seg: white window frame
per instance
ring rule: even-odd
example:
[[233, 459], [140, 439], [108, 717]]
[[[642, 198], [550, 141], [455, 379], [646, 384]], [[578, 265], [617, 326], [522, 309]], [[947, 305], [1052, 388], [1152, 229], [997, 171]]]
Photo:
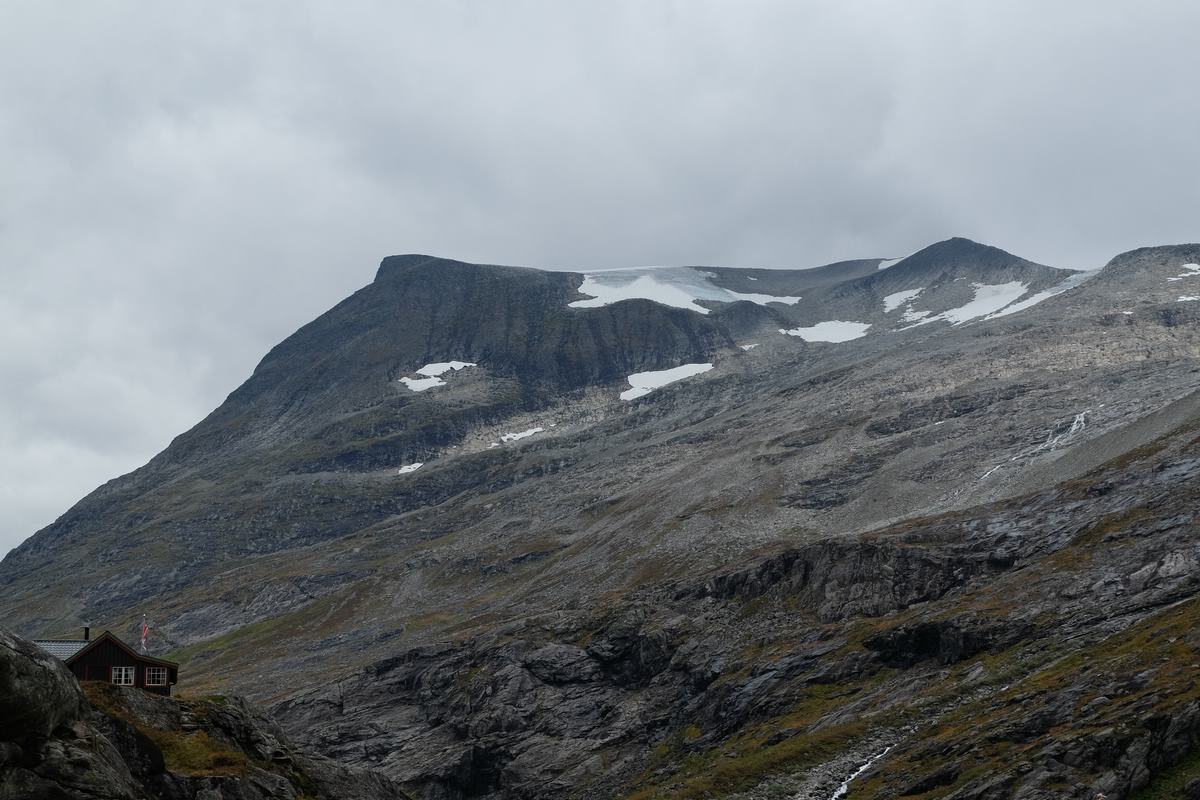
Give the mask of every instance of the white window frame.
[[[151, 687], [162, 687], [167, 685], [169, 677], [168, 668], [161, 666], [146, 666], [145, 671], [146, 686]], [[161, 680], [155, 680], [156, 675], [161, 675]], [[161, 670], [161, 673], [157, 672]]]
[[[136, 666], [113, 666], [111, 669], [111, 680], [114, 685], [123, 686], [134, 686], [136, 678]], [[120, 676], [120, 681], [117, 676]]]

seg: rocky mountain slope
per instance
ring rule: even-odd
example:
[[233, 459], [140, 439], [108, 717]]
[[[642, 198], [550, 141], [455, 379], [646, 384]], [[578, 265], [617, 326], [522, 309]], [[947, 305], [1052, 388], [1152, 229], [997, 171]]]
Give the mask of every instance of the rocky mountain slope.
[[[824, 797], [870, 760], [851, 797], [1126, 797], [1189, 758], [1194, 738], [1185, 674], [1192, 590], [1191, 467], [1200, 380], [1200, 245], [1133, 250], [1090, 274], [1053, 269], [965, 239], [950, 239], [898, 261], [867, 259], [814, 270], [741, 270], [703, 267], [555, 273], [406, 256], [385, 259], [374, 282], [278, 345], [221, 407], [140, 470], [104, 485], [0, 562], [0, 613], [22, 632], [49, 635], [88, 620], [116, 629], [149, 613], [192, 690], [233, 689], [272, 704], [290, 733], [349, 762], [378, 767], [421, 797]], [[989, 715], [1010, 728], [981, 726]]]
[[1064, 485], [982, 508], [912, 520], [867, 534], [822, 541], [751, 559], [744, 566], [637, 592], [601, 611], [553, 612], [508, 624], [462, 643], [413, 648], [337, 683], [288, 700], [278, 709], [286, 723], [348, 759], [372, 763], [417, 785], [439, 784], [447, 797], [471, 788], [534, 798], [556, 790], [571, 796], [702, 797], [829, 797], [839, 782], [884, 749], [870, 776], [856, 784], [853, 797], [1064, 798], [1125, 797], [1189, 755], [1200, 742], [1200, 696], [1196, 682], [1200, 649], [1200, 550], [1195, 541], [1200, 482], [1200, 399], [1200, 392], [1179, 403], [1173, 412], [1186, 421], [1148, 444]]
[[383, 775], [351, 768], [295, 747], [273, 722], [236, 697], [221, 697], [184, 701], [144, 693], [139, 690], [88, 681], [83, 689], [65, 666], [28, 641], [0, 629], [0, 797], [4, 800], [215, 800], [297, 800], [301, 798], [406, 800], [407, 795]]

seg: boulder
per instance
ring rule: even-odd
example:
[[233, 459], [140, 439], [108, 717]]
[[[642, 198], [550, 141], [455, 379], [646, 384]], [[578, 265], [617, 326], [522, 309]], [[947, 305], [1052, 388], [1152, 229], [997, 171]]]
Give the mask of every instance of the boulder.
[[46, 736], [59, 727], [82, 717], [85, 705], [83, 695], [76, 680], [63, 663], [31, 643], [4, 630], [0, 630], [0, 741], [18, 742]]

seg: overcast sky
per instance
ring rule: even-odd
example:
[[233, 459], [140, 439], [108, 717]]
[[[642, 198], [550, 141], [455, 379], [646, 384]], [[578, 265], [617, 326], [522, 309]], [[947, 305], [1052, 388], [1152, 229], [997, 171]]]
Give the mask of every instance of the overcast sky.
[[713, 2], [349, 2], [0, 2], [0, 554], [37, 530], [103, 481], [137, 467], [222, 401], [275, 342], [371, 279], [382, 255], [418, 251], [475, 261], [551, 267], [705, 264], [797, 267], [856, 257], [900, 256], [937, 239], [962, 234], [1052, 265], [1090, 268], [1133, 246], [1200, 240], [1200, 9], [1192, 2]]

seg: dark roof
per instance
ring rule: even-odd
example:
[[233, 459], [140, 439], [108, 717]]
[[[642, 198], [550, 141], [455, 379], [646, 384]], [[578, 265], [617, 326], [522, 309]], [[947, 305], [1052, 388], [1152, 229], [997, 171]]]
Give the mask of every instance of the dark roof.
[[139, 653], [109, 631], [105, 631], [99, 635], [89, 640], [37, 640], [33, 642], [54, 656], [68, 662], [73, 660], [102, 641], [110, 640], [137, 660], [148, 662], [173, 668], [178, 668], [178, 663]]
[[85, 647], [90, 644], [90, 640], [33, 640], [33, 642], [51, 655], [63, 660], [69, 659]]
[[70, 658], [73, 659], [80, 656], [103, 641], [110, 640], [136, 660], [148, 662], [178, 669], [178, 663], [150, 656], [137, 652], [127, 644], [107, 630], [98, 636], [85, 643], [86, 646], [74, 653]]

